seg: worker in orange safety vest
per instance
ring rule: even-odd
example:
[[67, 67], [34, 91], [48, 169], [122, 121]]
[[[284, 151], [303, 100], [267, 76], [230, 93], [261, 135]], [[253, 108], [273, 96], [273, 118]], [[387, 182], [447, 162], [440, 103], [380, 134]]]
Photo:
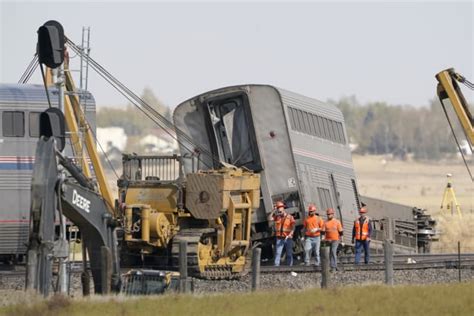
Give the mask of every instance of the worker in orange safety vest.
[[352, 244], [355, 240], [355, 264], [359, 264], [362, 249], [364, 249], [364, 260], [365, 264], [368, 264], [370, 260], [370, 254], [369, 247], [371, 238], [372, 230], [372, 226], [369, 218], [366, 214], [368, 209], [364, 206], [359, 211], [360, 216], [354, 221], [353, 231], [352, 236]]
[[304, 260], [306, 267], [310, 265], [311, 254], [314, 250], [315, 256], [315, 265], [318, 266], [320, 265], [320, 251], [321, 233], [324, 229], [324, 223], [323, 219], [318, 216], [316, 205], [310, 204], [308, 208], [309, 215], [305, 218], [304, 224], [305, 240], [304, 246], [305, 256]]
[[278, 201], [275, 206], [272, 212], [268, 215], [268, 221], [275, 221], [276, 248], [274, 263], [275, 266], [279, 266], [282, 252], [284, 247], [286, 250], [286, 261], [289, 266], [293, 266], [293, 237], [295, 226], [295, 220], [292, 215], [287, 213], [285, 210], [285, 205], [282, 201]]
[[329, 208], [326, 210], [327, 216], [327, 220], [324, 225], [325, 237], [325, 241], [329, 242], [330, 248], [330, 263], [331, 271], [337, 270], [337, 251], [340, 240], [342, 244], [343, 229], [340, 221], [334, 217], [334, 209]]

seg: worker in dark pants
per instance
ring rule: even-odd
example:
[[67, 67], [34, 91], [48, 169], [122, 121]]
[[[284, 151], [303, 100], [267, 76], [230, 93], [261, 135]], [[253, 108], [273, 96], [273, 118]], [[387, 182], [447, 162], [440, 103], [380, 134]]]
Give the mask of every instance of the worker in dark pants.
[[359, 264], [361, 255], [362, 249], [364, 249], [364, 260], [365, 264], [368, 264], [370, 260], [370, 252], [369, 248], [372, 230], [372, 226], [369, 217], [366, 215], [367, 211], [367, 207], [362, 207], [359, 211], [360, 216], [354, 221], [354, 224], [352, 236], [352, 244], [355, 240], [355, 264]]

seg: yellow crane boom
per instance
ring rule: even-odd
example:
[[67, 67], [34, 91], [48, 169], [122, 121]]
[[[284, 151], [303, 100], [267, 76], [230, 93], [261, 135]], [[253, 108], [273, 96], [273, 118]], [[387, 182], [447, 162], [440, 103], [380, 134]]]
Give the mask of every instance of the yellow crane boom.
[[456, 71], [452, 68], [439, 72], [436, 76], [437, 81], [438, 79], [437, 93], [440, 100], [444, 105], [444, 100], [449, 99], [456, 114], [462, 126], [467, 139], [471, 146], [472, 147], [474, 143], [474, 120], [467, 103], [459, 87], [458, 82], [463, 83], [467, 81], [463, 76], [455, 72]]
[[474, 85], [461, 75], [455, 71], [452, 67], [436, 74], [436, 78], [438, 81], [437, 90], [437, 94], [440, 100], [456, 141], [458, 148], [459, 148], [465, 164], [472, 181], [474, 181], [473, 176], [467, 163], [462, 150], [455, 133], [446, 110], [446, 103], [449, 101], [461, 125], [467, 141], [472, 153], [474, 145], [474, 121], [473, 116], [469, 109], [467, 102], [460, 88], [458, 83], [464, 84], [474, 91]]

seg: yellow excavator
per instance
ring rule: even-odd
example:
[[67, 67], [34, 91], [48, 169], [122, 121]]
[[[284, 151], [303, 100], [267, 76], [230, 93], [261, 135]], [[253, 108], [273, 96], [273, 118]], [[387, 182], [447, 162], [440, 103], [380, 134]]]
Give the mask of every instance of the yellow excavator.
[[[113, 199], [104, 170], [98, 157], [93, 133], [81, 108], [79, 95], [69, 70], [64, 68], [64, 88], [63, 109], [51, 108], [40, 115], [40, 131], [32, 182], [31, 227], [28, 249], [28, 267], [27, 280], [28, 288], [36, 289], [48, 296], [52, 277], [53, 258], [66, 258], [62, 253], [67, 253], [66, 244], [58, 242], [53, 229], [57, 210], [79, 228], [83, 242], [84, 266], [87, 252], [96, 294], [120, 290], [120, 268], [127, 265], [127, 258], [140, 258], [139, 267], [150, 261], [153, 267], [178, 267], [179, 244], [183, 241], [187, 242], [187, 264], [193, 276], [215, 279], [237, 277], [245, 272], [251, 247], [251, 227], [252, 213], [260, 206], [260, 175], [222, 162], [217, 169], [184, 173], [183, 161], [194, 157], [173, 156], [169, 157], [128, 155], [123, 156], [123, 173], [118, 182], [118, 199]], [[63, 66], [66, 45], [77, 54], [83, 54], [82, 50], [64, 36], [62, 27], [57, 21], [48, 21], [38, 31], [38, 60], [51, 69]], [[166, 129], [172, 128], [179, 133], [170, 122], [123, 85], [93, 60], [86, 56], [93, 67], [116, 88], [150, 118]], [[65, 127], [67, 127], [74, 158], [66, 157], [63, 151], [65, 144]], [[47, 75], [43, 75], [46, 90], [48, 86]], [[200, 144], [193, 144], [196, 149]]]

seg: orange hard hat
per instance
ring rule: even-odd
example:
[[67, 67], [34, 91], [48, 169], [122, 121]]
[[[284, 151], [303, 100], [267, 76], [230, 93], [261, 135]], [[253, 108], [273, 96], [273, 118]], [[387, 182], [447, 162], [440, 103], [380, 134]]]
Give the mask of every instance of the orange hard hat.
[[367, 208], [366, 207], [362, 207], [361, 209], [360, 207], [359, 213], [367, 213]]
[[327, 212], [327, 215], [334, 215], [335, 211], [334, 213], [334, 209], [330, 208], [328, 208], [326, 212]]
[[311, 212], [316, 212], [317, 210], [316, 206], [312, 204], [310, 204], [308, 208], [308, 211]]
[[285, 205], [283, 201], [277, 201], [275, 205], [275, 206], [277, 209], [281, 207], [283, 207], [284, 209]]

